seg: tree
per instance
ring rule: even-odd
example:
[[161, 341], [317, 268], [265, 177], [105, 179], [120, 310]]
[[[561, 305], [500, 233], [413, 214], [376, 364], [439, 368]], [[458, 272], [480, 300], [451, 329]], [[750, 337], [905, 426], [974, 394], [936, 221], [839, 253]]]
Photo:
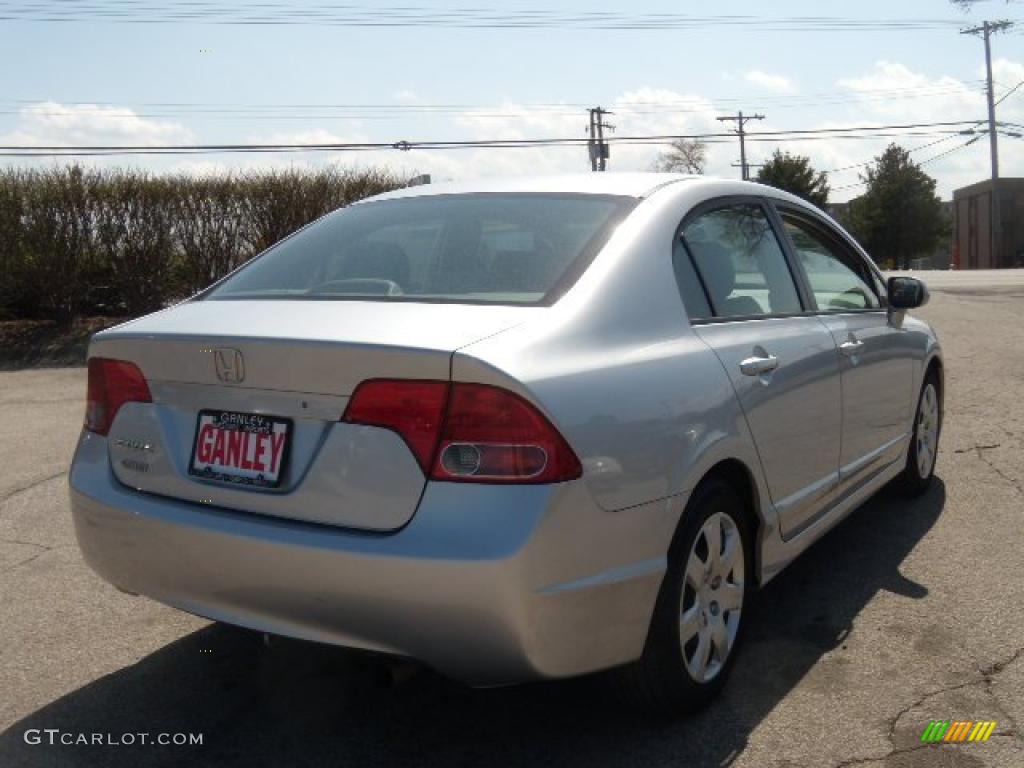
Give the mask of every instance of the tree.
[[671, 142], [666, 150], [660, 153], [653, 164], [652, 169], [659, 172], [670, 172], [694, 174], [703, 174], [706, 163], [707, 148], [705, 143], [698, 140], [677, 139]]
[[936, 181], [925, 173], [911, 159], [908, 151], [893, 142], [874, 162], [861, 177], [867, 188], [864, 194], [851, 202], [849, 220], [852, 231], [879, 264], [891, 263], [899, 268], [907, 268], [911, 258], [932, 252], [949, 233], [950, 225], [939, 198], [935, 195]]
[[775, 187], [791, 193], [821, 208], [827, 204], [830, 189], [827, 174], [823, 172], [817, 172], [811, 167], [809, 157], [795, 155], [776, 149], [770, 160], [760, 168], [756, 180], [760, 183]]

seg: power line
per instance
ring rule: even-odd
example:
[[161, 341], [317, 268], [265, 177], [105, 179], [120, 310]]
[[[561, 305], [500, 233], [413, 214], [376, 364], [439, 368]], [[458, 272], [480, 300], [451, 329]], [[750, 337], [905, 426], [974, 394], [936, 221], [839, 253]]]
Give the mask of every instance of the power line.
[[238, 5], [190, 0], [143, 4], [132, 0], [101, 2], [97, 0], [64, 0], [60, 4], [32, 2], [0, 2], [0, 21], [26, 21], [48, 23], [90, 22], [120, 24], [189, 24], [267, 26], [338, 26], [358, 28], [446, 28], [516, 30], [558, 29], [565, 28], [620, 31], [669, 31], [723, 28], [795, 32], [894, 32], [948, 30], [960, 26], [956, 18], [882, 19], [819, 16], [697, 15], [669, 13], [564, 12], [547, 9], [444, 8], [421, 6], [391, 6], [379, 7], [334, 3], [320, 3], [310, 6], [279, 2]]
[[1018, 83], [1001, 96], [998, 100], [995, 101], [995, 106], [997, 106], [1007, 99], [1007, 98], [1015, 93], [1019, 89], [1024, 85], [1024, 79]]
[[[921, 161], [916, 165], [919, 167], [943, 158], [960, 151], [980, 140], [981, 136], [979, 135], [958, 146]], [[867, 182], [862, 180], [862, 181], [846, 184], [842, 186], [832, 188], [831, 191], [836, 192], [866, 186]], [[921, 149], [926, 148], [923, 146], [915, 149]]]
[[[908, 149], [908, 153], [913, 153], [953, 139], [972, 131], [985, 121], [980, 121], [970, 129], [949, 134], [934, 141]], [[826, 175], [869, 166], [876, 161], [873, 159], [863, 162], [849, 165], [838, 168], [825, 171]]]
[[933, 156], [917, 163], [918, 167], [922, 166], [940, 159], [959, 151], [975, 143], [980, 140], [981, 136], [979, 135], [969, 140], [963, 144]]
[[[55, 103], [48, 99], [0, 100], [0, 114], [17, 114], [34, 116], [97, 115], [114, 119], [144, 119], [192, 116], [237, 120], [346, 119], [372, 120], [403, 119], [409, 115], [470, 116], [476, 118], [530, 118], [540, 114], [547, 116], [573, 116], [588, 105], [582, 103], [550, 102], [491, 104], [340, 104], [336, 103], [252, 104], [177, 102], [140, 102], [121, 106], [100, 104], [104, 99], [80, 100]], [[749, 101], [772, 104], [773, 108], [790, 108], [849, 103], [852, 96], [859, 102], [932, 97], [960, 93], [973, 87], [969, 81], [953, 87], [939, 86], [932, 88], [898, 88], [848, 94], [829, 91], [797, 97], [721, 97], [706, 99], [682, 99], [663, 101], [624, 101], [614, 107], [619, 114], [636, 115], [707, 112], [734, 103]], [[328, 112], [305, 113], [301, 110], [316, 110]], [[134, 111], [138, 108], [154, 111]]]
[[[405, 151], [416, 149], [441, 150], [467, 148], [520, 148], [558, 146], [585, 146], [592, 140], [588, 137], [546, 137], [531, 139], [432, 140], [378, 142], [338, 142], [308, 143], [124, 145], [47, 145], [43, 146], [15, 145], [0, 146], [0, 150], [8, 155], [26, 156], [172, 154], [203, 154], [261, 152], [366, 151], [395, 149]], [[805, 141], [830, 139], [872, 139], [901, 136], [934, 135], [936, 130], [957, 135], [963, 127], [978, 124], [976, 120], [854, 127], [745, 132], [745, 140], [769, 142], [795, 140]], [[720, 141], [733, 136], [734, 132], [621, 136], [603, 138], [606, 143], [639, 144], [663, 144], [678, 140]]]
[[[494, 105], [475, 103], [399, 104], [367, 103], [355, 103], [345, 104], [320, 102], [316, 103], [265, 103], [161, 102], [136, 102], [135, 106], [158, 107], [207, 107], [218, 108], [229, 107], [249, 109], [278, 108], [331, 108], [424, 110], [447, 109], [467, 110], [489, 108]], [[913, 86], [858, 92], [883, 95], [888, 94], [910, 94], [933, 89], [955, 92], [962, 88], [985, 83], [984, 77], [973, 80], [956, 80], [954, 86], [937, 85], [922, 89], [918, 86]], [[633, 101], [628, 104], [644, 106], [666, 104], [676, 105], [687, 104], [702, 104], [707, 100], [697, 97], [659, 101]], [[793, 99], [812, 99], [822, 96], [848, 97], [831, 90], [813, 92], [798, 96], [779, 96], [770, 98]], [[587, 102], [533, 102], [526, 105], [537, 107], [587, 107]], [[33, 99], [22, 99], [0, 100], [0, 104], [29, 104], [48, 101], [48, 99], [37, 98]], [[106, 99], [93, 99], [63, 102], [72, 105], [93, 105]], [[743, 101], [752, 97], [745, 95], [741, 96], [718, 98], [714, 101]]]

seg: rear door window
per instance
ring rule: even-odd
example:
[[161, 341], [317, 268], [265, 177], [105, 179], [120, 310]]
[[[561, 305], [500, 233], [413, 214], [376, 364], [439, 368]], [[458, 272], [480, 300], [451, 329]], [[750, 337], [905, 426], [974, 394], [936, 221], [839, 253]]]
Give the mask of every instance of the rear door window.
[[780, 243], [762, 206], [755, 203], [738, 203], [713, 209], [697, 216], [685, 224], [681, 233], [681, 239], [700, 278], [710, 309], [717, 318], [750, 317], [798, 313], [802, 311], [799, 295]]

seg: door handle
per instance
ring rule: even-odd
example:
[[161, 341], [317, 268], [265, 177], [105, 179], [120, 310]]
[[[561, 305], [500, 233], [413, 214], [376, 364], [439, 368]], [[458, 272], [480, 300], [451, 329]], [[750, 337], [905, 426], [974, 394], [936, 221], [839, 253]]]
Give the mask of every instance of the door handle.
[[851, 339], [839, 345], [839, 349], [842, 354], [849, 357], [859, 354], [865, 346], [863, 341]]
[[770, 372], [776, 369], [779, 365], [778, 358], [773, 355], [755, 356], [744, 359], [740, 364], [741, 373], [748, 376], [756, 376]]

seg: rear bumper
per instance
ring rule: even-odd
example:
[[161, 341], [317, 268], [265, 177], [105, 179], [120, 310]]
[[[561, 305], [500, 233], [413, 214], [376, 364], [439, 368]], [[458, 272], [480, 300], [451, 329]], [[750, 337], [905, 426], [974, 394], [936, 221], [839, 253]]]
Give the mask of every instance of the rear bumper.
[[449, 676], [477, 685], [496, 685], [533, 679], [578, 675], [627, 662], [640, 656], [665, 566], [665, 555], [675, 523], [666, 500], [614, 513], [595, 506], [581, 481], [551, 486], [505, 486], [429, 483], [416, 514], [406, 527], [391, 534], [365, 533], [228, 511], [136, 492], [120, 484], [111, 474], [105, 438], [85, 433], [80, 442], [70, 476], [72, 512], [80, 548], [87, 563], [110, 583], [194, 614], [271, 633], [413, 657]]

